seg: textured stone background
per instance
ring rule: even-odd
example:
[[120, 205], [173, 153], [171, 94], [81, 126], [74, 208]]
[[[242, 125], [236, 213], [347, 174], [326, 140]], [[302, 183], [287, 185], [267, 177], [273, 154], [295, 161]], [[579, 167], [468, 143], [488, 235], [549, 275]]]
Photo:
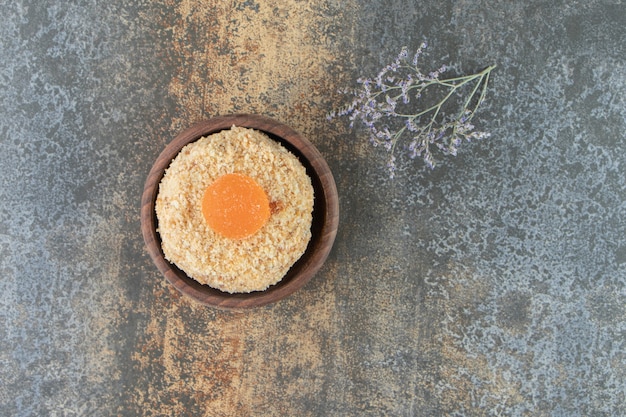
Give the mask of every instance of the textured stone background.
[[[626, 415], [626, 9], [621, 0], [555, 1], [277, 0], [272, 2], [197, 0], [23, 1], [0, 3], [0, 338], [0, 416], [55, 416], [203, 416], [618, 416]], [[341, 223], [334, 250], [321, 272], [303, 290], [274, 305], [241, 313], [216, 311], [183, 298], [163, 280], [144, 250], [139, 221], [140, 194], [150, 166], [163, 147], [184, 127], [203, 118], [235, 112], [253, 112], [275, 117], [306, 134], [326, 157], [335, 175], [341, 199]], [[345, 103], [336, 90], [352, 86], [358, 76], [373, 76], [406, 45], [413, 49], [426, 39], [430, 45], [423, 63], [427, 70], [451, 62], [460, 75], [498, 64], [478, 127], [493, 134], [487, 141], [463, 145], [457, 158], [446, 159], [431, 173], [418, 163], [404, 161], [395, 180], [387, 179], [384, 154], [369, 145], [365, 134], [325, 120], [326, 113]]]

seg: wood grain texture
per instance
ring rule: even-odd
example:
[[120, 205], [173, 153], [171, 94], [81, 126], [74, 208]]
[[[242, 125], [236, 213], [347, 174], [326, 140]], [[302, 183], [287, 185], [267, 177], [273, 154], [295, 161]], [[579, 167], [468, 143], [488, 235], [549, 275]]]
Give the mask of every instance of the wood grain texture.
[[[273, 119], [259, 115], [239, 114], [217, 117], [197, 123], [180, 133], [160, 154], [149, 173], [145, 184], [141, 206], [141, 228], [148, 252], [159, 270], [174, 287], [184, 294], [203, 304], [225, 309], [244, 309], [265, 305], [279, 300], [291, 294], [302, 287], [313, 277], [323, 264], [329, 254], [336, 236], [339, 218], [338, 196], [334, 179], [329, 167], [320, 153], [308, 140], [291, 128]], [[292, 267], [280, 282], [264, 291], [248, 293], [229, 294], [202, 284], [189, 277], [181, 270], [166, 260], [162, 251], [155, 209], [155, 205], [159, 184], [170, 162], [184, 146], [204, 136], [232, 127], [233, 125], [255, 129], [263, 132], [273, 139], [279, 142], [297, 156], [306, 169], [311, 178], [315, 196], [312, 225], [312, 237], [304, 254]]]

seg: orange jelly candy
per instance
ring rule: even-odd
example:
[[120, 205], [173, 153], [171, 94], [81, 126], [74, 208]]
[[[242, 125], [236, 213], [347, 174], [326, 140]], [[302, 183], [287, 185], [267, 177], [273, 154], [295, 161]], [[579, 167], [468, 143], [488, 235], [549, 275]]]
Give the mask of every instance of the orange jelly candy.
[[267, 195], [261, 186], [252, 178], [240, 173], [233, 173], [221, 176], [206, 188], [202, 201], [202, 213], [209, 226], [215, 231], [225, 237], [233, 239], [243, 239], [255, 233], [266, 223], [270, 216], [270, 205]]

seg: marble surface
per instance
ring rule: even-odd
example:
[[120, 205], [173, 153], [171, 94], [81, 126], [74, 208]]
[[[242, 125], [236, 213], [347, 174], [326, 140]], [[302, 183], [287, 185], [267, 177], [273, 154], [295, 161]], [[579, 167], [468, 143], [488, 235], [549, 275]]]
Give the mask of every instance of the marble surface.
[[[626, 9], [621, 0], [553, 1], [277, 0], [273, 2], [196, 0], [172, 1], [22, 1], [0, 3], [0, 295], [0, 415], [29, 416], [621, 416], [626, 414]], [[335, 247], [321, 272], [299, 292], [276, 304], [245, 312], [226, 312], [199, 305], [177, 293], [158, 273], [145, 251], [139, 224], [140, 195], [150, 166], [164, 146], [188, 124], [216, 115], [236, 112], [259, 113], [279, 119], [305, 134], [322, 151], [334, 173], [340, 195], [341, 219]], [[366, 133], [324, 117], [347, 99], [337, 90], [354, 87], [358, 76], [373, 76], [405, 46], [413, 50], [426, 39], [430, 45], [422, 65], [432, 70], [447, 62], [460, 75], [497, 63], [477, 125], [492, 134], [489, 139], [462, 145], [457, 157], [445, 157], [433, 172], [417, 161], [401, 160], [396, 178], [388, 179], [385, 153], [369, 144]]]

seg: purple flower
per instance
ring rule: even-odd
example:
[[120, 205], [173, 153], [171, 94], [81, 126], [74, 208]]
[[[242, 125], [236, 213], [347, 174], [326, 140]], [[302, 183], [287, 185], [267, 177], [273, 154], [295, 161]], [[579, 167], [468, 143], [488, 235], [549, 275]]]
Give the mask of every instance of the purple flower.
[[[402, 48], [395, 61], [383, 67], [374, 79], [361, 77], [356, 82], [361, 86], [357, 91], [349, 92], [355, 96], [349, 106], [337, 112], [331, 112], [328, 116], [329, 120], [338, 116], [349, 116], [350, 127], [354, 127], [355, 122], [359, 122], [369, 131], [371, 143], [375, 146], [382, 145], [390, 154], [388, 166], [391, 177], [395, 171], [395, 155], [396, 145], [407, 133], [410, 138], [408, 146], [403, 148], [411, 159], [420, 156], [428, 167], [433, 168], [437, 164], [430, 148], [438, 149], [445, 155], [456, 155], [463, 138], [468, 140], [486, 138], [490, 134], [474, 131], [475, 127], [471, 122], [474, 112], [478, 108], [485, 96], [489, 75], [494, 66], [472, 75], [451, 77], [447, 80], [439, 78], [450, 68], [445, 64], [425, 75], [417, 65], [420, 57], [427, 45], [424, 41], [413, 55], [412, 67], [408, 65], [408, 48]], [[457, 105], [459, 110], [450, 112], [451, 116], [445, 114], [447, 110], [453, 109]], [[470, 97], [462, 97], [469, 91]]]

